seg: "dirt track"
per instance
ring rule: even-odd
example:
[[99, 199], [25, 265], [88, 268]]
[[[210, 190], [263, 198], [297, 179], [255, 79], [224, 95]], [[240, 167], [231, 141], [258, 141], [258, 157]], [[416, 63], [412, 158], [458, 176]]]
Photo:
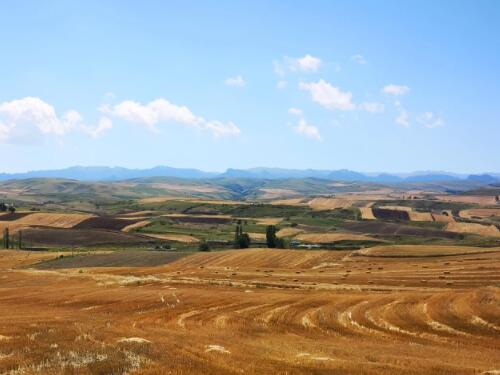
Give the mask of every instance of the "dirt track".
[[475, 374], [500, 368], [500, 254], [496, 253], [413, 259], [351, 257], [348, 252], [323, 252], [270, 250], [241, 250], [193, 255], [164, 266], [148, 268], [119, 268], [41, 271], [24, 268], [42, 258], [52, 258], [54, 254], [5, 251], [0, 254], [0, 265], [4, 269], [0, 282], [0, 372], [29, 373], [123, 373], [127, 371], [146, 374], [171, 373], [234, 374], [238, 373], [409, 374]]

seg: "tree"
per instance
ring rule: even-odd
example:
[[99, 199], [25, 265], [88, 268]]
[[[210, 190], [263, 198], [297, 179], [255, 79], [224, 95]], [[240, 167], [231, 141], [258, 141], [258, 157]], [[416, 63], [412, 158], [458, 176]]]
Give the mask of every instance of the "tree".
[[270, 248], [286, 248], [286, 244], [284, 239], [276, 236], [277, 228], [272, 225], [268, 225], [266, 229], [266, 238], [267, 246]]
[[11, 214], [15, 213], [16, 209], [15, 207], [11, 205], [11, 206], [8, 207], [8, 209]]
[[238, 241], [238, 248], [242, 249], [250, 247], [249, 246], [251, 241], [249, 236], [247, 233], [243, 233], [239, 236]]
[[243, 233], [243, 228], [241, 220], [238, 220], [237, 225], [235, 231], [235, 237], [234, 246], [239, 249], [248, 248], [250, 244], [250, 238], [248, 234], [247, 233]]
[[277, 240], [276, 233], [276, 227], [273, 225], [268, 225], [266, 229], [266, 240], [268, 248], [276, 248], [276, 238]]
[[199, 251], [203, 251], [206, 252], [210, 251], [210, 247], [208, 243], [206, 241], [202, 241], [201, 243], [200, 241], [199, 247]]
[[0, 202], [0, 211], [3, 212], [7, 211], [7, 206], [4, 202]]

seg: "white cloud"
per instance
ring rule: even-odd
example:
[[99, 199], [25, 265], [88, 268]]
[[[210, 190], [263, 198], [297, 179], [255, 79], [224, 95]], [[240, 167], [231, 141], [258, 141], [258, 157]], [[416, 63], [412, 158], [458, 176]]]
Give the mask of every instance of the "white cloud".
[[403, 109], [402, 109], [400, 113], [396, 119], [395, 120], [396, 123], [404, 127], [410, 127], [409, 119], [408, 118], [409, 116], [407, 111]]
[[241, 75], [239, 75], [235, 77], [230, 77], [225, 80], [225, 84], [229, 86], [238, 87], [244, 87], [246, 84], [244, 80]]
[[419, 116], [417, 120], [426, 127], [429, 128], [434, 128], [444, 126], [444, 120], [441, 118], [436, 116], [434, 113], [430, 112], [425, 112]]
[[339, 109], [340, 110], [353, 110], [357, 107], [352, 102], [352, 94], [349, 92], [342, 92], [339, 88], [335, 87], [321, 79], [317, 82], [305, 83], [299, 83], [299, 88], [310, 92], [313, 101], [318, 103], [324, 107], [331, 110]]
[[371, 113], [379, 113], [384, 111], [384, 108], [385, 110], [384, 104], [375, 102], [365, 102], [360, 105], [360, 109], [364, 110]]
[[322, 59], [318, 58], [308, 54], [300, 58], [288, 58], [289, 63], [291, 71], [298, 70], [308, 72], [314, 72], [318, 70], [322, 64]]
[[[71, 110], [65, 113], [61, 116], [58, 116], [53, 106], [37, 97], [27, 97], [3, 103], [0, 104], [0, 142], [6, 142], [32, 135], [37, 132], [43, 135], [53, 135], [62, 136], [73, 130], [85, 131], [88, 126], [83, 123], [83, 118], [77, 111]], [[112, 127], [109, 123], [106, 129]]]
[[289, 108], [288, 113], [291, 114], [301, 116], [303, 115], [303, 111], [301, 109], [295, 108], [291, 107], [293, 108]]
[[83, 127], [83, 131], [90, 135], [91, 137], [96, 138], [100, 136], [103, 132], [112, 128], [112, 122], [108, 117], [104, 116], [102, 116], [96, 126], [85, 126]]
[[304, 120], [306, 119], [301, 119], [298, 124], [294, 129], [297, 133], [306, 137], [320, 141], [322, 140], [320, 133], [317, 127], [314, 126], [309, 124]]
[[288, 84], [287, 81], [283, 80], [279, 80], [277, 83], [277, 88], [280, 89], [284, 89], [286, 88]]
[[359, 64], [366, 64], [367, 62], [363, 55], [359, 54], [356, 54], [351, 57], [351, 58], [353, 61]]
[[280, 77], [284, 77], [287, 71], [292, 72], [300, 72], [298, 71], [309, 73], [318, 71], [323, 63], [321, 59], [307, 54], [305, 56], [296, 58], [286, 56], [281, 60], [273, 60], [273, 66], [275, 74]]
[[157, 125], [161, 123], [179, 123], [197, 129], [206, 130], [212, 133], [216, 138], [226, 136], [236, 136], [241, 133], [240, 129], [231, 122], [225, 123], [215, 120], [210, 121], [203, 118], [192, 113], [190, 109], [185, 106], [177, 106], [164, 99], [160, 98], [152, 101], [144, 105], [140, 103], [128, 100], [111, 107], [107, 106], [100, 107], [102, 112], [122, 119], [131, 122], [146, 126], [150, 131], [158, 132]]
[[402, 96], [406, 94], [410, 91], [410, 88], [406, 86], [402, 85], [389, 84], [384, 87], [381, 91], [383, 93], [396, 96]]

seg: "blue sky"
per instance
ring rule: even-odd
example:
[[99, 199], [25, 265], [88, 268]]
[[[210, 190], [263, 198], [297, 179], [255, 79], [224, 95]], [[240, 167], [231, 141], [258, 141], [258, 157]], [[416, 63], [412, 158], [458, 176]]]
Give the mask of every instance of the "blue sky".
[[140, 168], [164, 165], [221, 171], [227, 168], [272, 167], [401, 172], [421, 170], [444, 170], [458, 172], [500, 171], [500, 2], [492, 1], [172, 1], [3, 1], [0, 7], [0, 172], [59, 168], [74, 165], [104, 165]]

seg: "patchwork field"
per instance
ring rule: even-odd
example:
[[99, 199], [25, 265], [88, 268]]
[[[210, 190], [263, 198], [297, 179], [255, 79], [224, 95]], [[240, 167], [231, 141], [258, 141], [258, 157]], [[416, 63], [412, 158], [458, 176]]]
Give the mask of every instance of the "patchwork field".
[[[243, 180], [223, 180], [214, 182], [154, 180], [150, 182], [132, 181], [108, 184], [58, 181], [55, 195], [49, 184], [38, 181], [18, 191], [17, 212], [0, 214], [0, 233], [9, 228], [9, 249], [0, 250], [0, 374], [448, 374], [500, 374], [500, 238], [497, 197], [437, 192], [418, 188], [404, 189], [326, 182], [318, 180], [256, 183]], [[10, 183], [12, 193], [21, 183]]]

